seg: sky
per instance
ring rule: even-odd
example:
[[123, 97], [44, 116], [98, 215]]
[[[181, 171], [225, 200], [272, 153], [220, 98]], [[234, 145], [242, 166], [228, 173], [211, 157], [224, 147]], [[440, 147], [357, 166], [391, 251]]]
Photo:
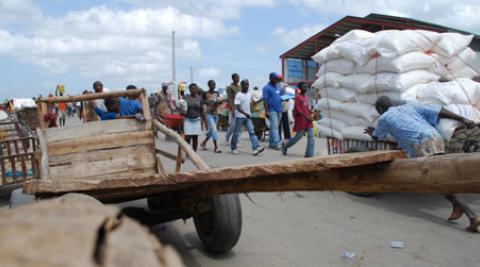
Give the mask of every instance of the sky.
[[242, 79], [247, 78], [252, 86], [264, 86], [271, 71], [281, 72], [281, 63], [279, 55], [346, 15], [363, 16], [373, 13], [401, 16], [423, 20], [477, 33], [480, 28], [480, 0], [465, 0], [461, 1], [441, 0], [432, 1], [420, 0], [209, 0], [183, 0], [179, 1], [133, 0], [100, 1], [88, 0], [77, 1], [57, 0], [0, 0], [0, 98], [44, 96], [54, 91], [57, 84], [65, 84], [67, 94], [77, 94], [85, 90], [92, 90], [92, 82], [101, 80], [108, 89], [121, 89], [130, 84], [145, 88], [150, 92], [157, 90], [163, 82], [171, 82], [171, 31], [176, 31], [177, 81], [190, 82], [190, 69], [193, 68], [193, 81], [205, 89], [208, 79], [216, 79], [218, 87], [224, 87], [230, 83], [230, 77], [233, 72], [238, 72]]

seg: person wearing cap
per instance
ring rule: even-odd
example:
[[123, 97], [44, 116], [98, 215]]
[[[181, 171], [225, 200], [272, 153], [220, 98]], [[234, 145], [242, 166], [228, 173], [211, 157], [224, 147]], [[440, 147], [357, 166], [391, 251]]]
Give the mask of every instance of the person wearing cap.
[[263, 96], [265, 112], [266, 116], [270, 121], [269, 134], [269, 148], [278, 150], [282, 149], [279, 133], [279, 124], [281, 117], [282, 113], [282, 109], [280, 93], [280, 88], [279, 84], [280, 80], [277, 73], [273, 72], [269, 74], [269, 82], [264, 86], [263, 91]]
[[289, 124], [288, 109], [289, 99], [283, 99], [284, 96], [287, 95], [286, 89], [289, 85], [287, 83], [283, 82], [283, 77], [281, 74], [277, 74], [280, 81], [279, 85], [280, 87], [280, 94], [282, 98], [281, 100], [282, 108], [282, 112], [281, 119], [279, 123], [279, 136], [281, 140], [282, 138], [282, 131], [283, 133], [283, 139], [287, 140], [291, 138], [290, 123]]

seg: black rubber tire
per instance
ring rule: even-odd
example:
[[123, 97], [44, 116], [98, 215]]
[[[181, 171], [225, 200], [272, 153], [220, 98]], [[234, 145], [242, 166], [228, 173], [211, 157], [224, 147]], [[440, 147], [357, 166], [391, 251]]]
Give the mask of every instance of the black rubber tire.
[[241, 205], [239, 197], [237, 194], [229, 194], [210, 197], [208, 200], [211, 206], [210, 210], [201, 214], [194, 216], [194, 222], [197, 233], [206, 251], [213, 254], [222, 254], [228, 252], [235, 246], [239, 239], [241, 233], [242, 223], [242, 218]]
[[[347, 150], [345, 153], [349, 153], [366, 152], [371, 151], [373, 150], [369, 148], [364, 146], [356, 146]], [[372, 197], [378, 195], [379, 193], [361, 192], [346, 192], [349, 194], [354, 195], [360, 197]]]

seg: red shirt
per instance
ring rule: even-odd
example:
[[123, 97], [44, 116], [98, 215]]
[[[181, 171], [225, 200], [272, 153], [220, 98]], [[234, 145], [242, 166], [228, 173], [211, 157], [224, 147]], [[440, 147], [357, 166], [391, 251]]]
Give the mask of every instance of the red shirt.
[[295, 121], [294, 128], [293, 130], [296, 132], [307, 129], [313, 128], [313, 124], [312, 121], [307, 120], [302, 114], [307, 115], [305, 116], [310, 117], [312, 112], [311, 112], [308, 101], [307, 96], [299, 94], [297, 94], [295, 98], [295, 104], [293, 113]]

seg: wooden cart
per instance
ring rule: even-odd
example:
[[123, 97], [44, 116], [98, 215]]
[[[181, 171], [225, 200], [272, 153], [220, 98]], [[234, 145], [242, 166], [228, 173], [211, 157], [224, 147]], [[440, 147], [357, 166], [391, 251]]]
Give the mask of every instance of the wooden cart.
[[[480, 192], [480, 178], [468, 168], [449, 169], [445, 163], [469, 165], [480, 163], [480, 154], [475, 153], [456, 157], [450, 155], [438, 157], [433, 161], [429, 159], [413, 160], [406, 158], [402, 151], [377, 151], [340, 155], [274, 163], [211, 169], [177, 133], [151, 117], [145, 91], [139, 90], [122, 91], [69, 97], [59, 97], [39, 100], [39, 118], [43, 117], [49, 104], [61, 102], [87, 101], [101, 98], [138, 96], [143, 105], [144, 121], [133, 118], [89, 122], [77, 127], [46, 129], [43, 121], [37, 130], [41, 155], [39, 178], [24, 182], [24, 192], [41, 198], [55, 196], [70, 192], [78, 192], [90, 195], [104, 202], [117, 202], [147, 198], [151, 213], [144, 218], [151, 223], [193, 217], [198, 234], [206, 249], [211, 252], [220, 253], [230, 250], [237, 243], [241, 230], [241, 205], [237, 193], [260, 191], [326, 190], [372, 192]], [[167, 136], [178, 145], [177, 153], [162, 150], [155, 144], [162, 139], [155, 137], [155, 131]], [[186, 160], [191, 160], [198, 170], [182, 172], [181, 167]], [[174, 164], [175, 172], [166, 172], [167, 164]]]
[[39, 150], [37, 138], [33, 132], [29, 131], [27, 126], [22, 124], [15, 115], [11, 115], [7, 120], [0, 121], [0, 132], [1, 136], [0, 141], [0, 172], [1, 174], [0, 187], [5, 186], [18, 185], [29, 179], [35, 178], [39, 178], [38, 166], [39, 158]]

